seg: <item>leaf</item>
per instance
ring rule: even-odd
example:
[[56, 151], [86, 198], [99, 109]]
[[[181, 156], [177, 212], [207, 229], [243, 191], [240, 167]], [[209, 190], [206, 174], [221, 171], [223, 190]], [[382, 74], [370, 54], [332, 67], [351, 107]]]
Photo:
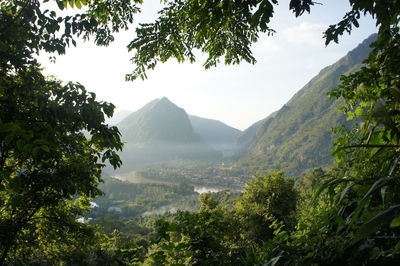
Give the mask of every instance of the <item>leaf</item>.
[[378, 151], [382, 150], [384, 148], [374, 147], [376, 148], [372, 148], [370, 152], [370, 155], [371, 157], [375, 155]]
[[78, 9], [81, 9], [82, 8], [82, 4], [80, 0], [75, 0], [75, 4]]
[[348, 115], [347, 120], [353, 120], [354, 118], [354, 113], [352, 112], [348, 112], [347, 115]]
[[393, 255], [399, 251], [400, 251], [400, 240], [393, 249], [392, 251], [392, 255]]
[[364, 199], [362, 199], [358, 204], [356, 208], [351, 215], [350, 225], [351, 224], [352, 224], [357, 220], [361, 213], [369, 204], [369, 200], [366, 198]]
[[387, 224], [391, 221], [392, 221], [393, 217], [397, 216], [400, 210], [400, 204], [398, 205], [392, 206], [382, 211], [360, 227], [356, 233], [352, 243], [353, 244], [367, 237], [378, 230], [381, 226]]
[[56, 1], [59, 8], [62, 10], [65, 8], [65, 1]]
[[339, 204], [340, 204], [344, 197], [350, 189], [350, 188], [354, 186], [354, 184], [350, 183], [342, 190], [338, 203]]
[[346, 178], [347, 177], [339, 178], [333, 177], [335, 178], [331, 178], [321, 183], [323, 184], [319, 185], [315, 192], [313, 197], [316, 198], [325, 190], [329, 188], [336, 187], [338, 184], [348, 182], [352, 181]]
[[399, 216], [395, 218], [394, 218], [391, 223], [390, 226], [391, 228], [398, 227], [400, 226], [400, 216]]
[[273, 266], [277, 264], [279, 260], [282, 256], [283, 255], [279, 255], [275, 257], [268, 261], [265, 265], [268, 265]]
[[44, 145], [40, 146], [41, 149], [46, 152], [49, 153], [50, 151], [49, 147], [47, 145]]
[[33, 144], [38, 145], [47, 145], [50, 143], [46, 140], [42, 139], [38, 139], [34, 141]]
[[357, 107], [355, 111], [356, 116], [361, 116], [363, 112], [363, 108], [359, 107]]
[[388, 187], [389, 186], [385, 186], [381, 188], [380, 193], [381, 191], [382, 203], [385, 204], [385, 199], [386, 191]]
[[385, 178], [380, 178], [372, 185], [368, 191], [364, 196], [363, 199], [367, 198], [369, 196], [373, 193], [378, 189], [384, 186], [384, 185], [395, 178], [392, 177], [383, 177]]

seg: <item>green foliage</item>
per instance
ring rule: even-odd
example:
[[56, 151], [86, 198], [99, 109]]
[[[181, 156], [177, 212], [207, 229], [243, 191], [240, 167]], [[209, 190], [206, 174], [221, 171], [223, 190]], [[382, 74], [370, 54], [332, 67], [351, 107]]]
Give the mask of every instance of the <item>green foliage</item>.
[[234, 240], [237, 236], [235, 235], [234, 224], [219, 206], [217, 202], [213, 201], [209, 194], [205, 194], [201, 199], [202, 205], [200, 211], [195, 213], [183, 212], [178, 212], [172, 221], [159, 220], [156, 228], [157, 234], [160, 238], [149, 250], [148, 256], [144, 263], [146, 265], [162, 264], [187, 265], [232, 265], [236, 245]]
[[[398, 160], [400, 117], [400, 100], [398, 93], [400, 83], [398, 66], [400, 59], [399, 40], [399, 10], [397, 1], [389, 1], [388, 3], [362, 6], [365, 10], [373, 10], [377, 17], [377, 23], [381, 25], [377, 41], [373, 44], [373, 49], [364, 65], [358, 72], [342, 78], [342, 85], [339, 89], [332, 91], [331, 96], [343, 98], [345, 105], [343, 110], [353, 116], [361, 116], [363, 121], [362, 125], [355, 124], [353, 130], [339, 130], [340, 136], [336, 141], [336, 148], [335, 152], [339, 166], [345, 179], [342, 184], [332, 183], [326, 186], [330, 189], [347, 195], [336, 200], [341, 205], [341, 210], [336, 218], [346, 220], [345, 227], [347, 231], [347, 249], [356, 246], [368, 245], [368, 249], [376, 249], [374, 253], [370, 255], [369, 259], [375, 261], [394, 260], [399, 254], [396, 248], [399, 232], [396, 227], [390, 227], [391, 222], [400, 214], [398, 208], [400, 201], [398, 195], [399, 185], [398, 178], [400, 174]], [[379, 239], [386, 238], [384, 243]]]
[[[242, 60], [254, 64], [256, 61], [250, 49], [252, 44], [258, 40], [260, 32], [270, 35], [275, 32], [268, 25], [273, 15], [273, 7], [279, 2], [275, 0], [229, 1], [189, 0], [166, 2], [166, 7], [159, 12], [159, 18], [153, 23], [142, 24], [136, 31], [137, 37], [127, 46], [131, 50], [136, 50], [135, 56], [131, 60], [136, 66], [135, 70], [125, 78], [132, 80], [139, 77], [143, 79], [147, 78], [146, 70], [155, 68], [158, 62], [164, 62], [171, 58], [175, 58], [180, 62], [186, 61], [195, 62], [194, 50], [199, 50], [209, 56], [203, 65], [206, 69], [218, 64], [221, 56], [226, 64], [239, 64]], [[306, 11], [310, 13], [310, 7], [314, 3], [309, 0], [290, 0], [290, 9], [298, 16]]]
[[[54, 79], [44, 77], [34, 55], [41, 50], [63, 54], [67, 46], [76, 44], [75, 38], [80, 37], [87, 39], [93, 35], [98, 45], [107, 45], [113, 38], [111, 33], [125, 28], [132, 20], [132, 14], [138, 10], [128, 1], [120, 1], [117, 5], [106, 2], [69, 1], [70, 5], [79, 7], [83, 4], [89, 4], [87, 9], [72, 16], [57, 16], [56, 10], [48, 10], [40, 1], [0, 1], [0, 8], [0, 214], [0, 265], [6, 261], [21, 258], [30, 253], [35, 246], [37, 250], [31, 254], [44, 254], [48, 257], [58, 253], [57, 249], [64, 245], [75, 245], [71, 239], [83, 239], [85, 234], [90, 236], [90, 229], [74, 220], [83, 214], [88, 203], [87, 197], [92, 197], [100, 194], [97, 185], [100, 180], [101, 169], [107, 160], [114, 168], [120, 166], [121, 162], [115, 151], [121, 150], [122, 146], [118, 129], [104, 124], [105, 116], [111, 117], [115, 108], [112, 104], [96, 101], [95, 94], [87, 92], [81, 84], [69, 82], [65, 84]], [[85, 130], [91, 134], [91, 138], [87, 139], [81, 131]], [[58, 1], [60, 7], [64, 8], [64, 2]], [[13, 256], [9, 257], [11, 249]]]
[[[350, 119], [357, 118], [352, 129], [338, 128], [335, 153], [338, 169], [324, 174], [324, 180], [311, 199], [309, 188], [315, 185], [313, 181], [320, 173], [305, 179], [299, 186], [304, 194], [295, 217], [297, 196], [293, 182], [277, 172], [258, 177], [250, 181], [243, 196], [233, 210], [226, 210], [210, 195], [201, 196], [201, 209], [196, 212], [179, 212], [175, 217], [159, 220], [151, 244], [146, 240], [127, 238], [116, 231], [109, 235], [95, 234], [87, 224], [77, 222], [75, 218], [84, 215], [90, 198], [99, 194], [100, 169], [107, 160], [114, 168], [121, 164], [116, 152], [122, 147], [118, 130], [104, 124], [104, 114], [110, 117], [114, 108], [110, 104], [99, 102], [78, 83], [66, 83], [44, 77], [33, 55], [41, 50], [63, 54], [69, 44], [76, 45], [76, 38], [94, 38], [97, 45], [108, 45], [113, 39], [112, 33], [127, 28], [142, 1], [103, 1], [66, 0], [57, 2], [60, 9], [74, 7], [81, 11], [71, 16], [58, 16], [56, 10], [48, 10], [40, 1], [0, 1], [0, 189], [0, 264], [71, 264], [102, 265], [143, 263], [148, 264], [240, 264], [326, 265], [365, 264], [393, 265], [400, 260], [399, 225], [400, 206], [399, 189], [400, 68], [399, 1], [350, 0], [351, 9], [338, 24], [330, 26], [325, 33], [327, 44], [357, 26], [361, 13], [373, 15], [379, 27], [378, 39], [363, 66], [348, 65], [345, 72], [357, 71], [342, 79], [342, 85], [330, 94], [346, 104], [343, 109]], [[222, 56], [226, 64], [236, 64], [243, 60], [255, 63], [250, 48], [261, 32], [274, 33], [268, 26], [276, 0], [235, 1], [181, 0], [166, 2], [157, 22], [141, 25], [137, 30], [137, 36], [127, 48], [138, 51], [132, 59], [137, 68], [126, 79], [145, 78], [147, 70], [173, 57], [180, 61], [195, 61], [193, 51], [197, 49], [207, 54], [206, 68], [216, 65]], [[310, 11], [311, 0], [290, 0], [289, 8], [297, 16]], [[322, 74], [329, 84], [335, 85], [341, 70], [333, 67]], [[321, 99], [321, 104], [302, 108], [324, 109], [326, 101]], [[289, 104], [270, 123], [294, 107]], [[297, 126], [294, 122], [285, 132], [293, 132]], [[295, 121], [306, 121], [311, 113], [306, 111], [304, 118]], [[92, 134], [89, 139], [82, 134], [83, 129]], [[142, 229], [132, 225], [134, 233]]]
[[377, 37], [373, 35], [334, 64], [325, 68], [304, 87], [292, 97], [290, 101], [272, 116], [270, 116], [262, 122], [248, 146], [245, 156], [241, 159], [241, 163], [260, 171], [285, 170], [289, 176], [298, 175], [315, 167], [329, 167], [334, 163], [331, 154], [333, 135], [329, 129], [346, 123], [345, 116], [338, 111], [341, 100], [334, 101], [326, 96], [329, 91], [338, 87], [340, 83], [340, 75], [347, 74], [358, 69], [361, 63], [367, 56], [370, 51], [369, 44]]
[[[218, 64], [222, 57], [225, 64], [237, 64], [243, 61], [255, 64], [256, 60], [251, 53], [251, 45], [258, 41], [260, 33], [266, 33], [271, 36], [275, 31], [268, 25], [274, 13], [274, 5], [278, 4], [278, 0], [227, 1], [190, 0], [170, 1], [166, 3], [166, 7], [159, 12], [159, 17], [155, 22], [142, 24], [136, 30], [137, 37], [129, 44], [128, 49], [137, 51], [131, 60], [136, 66], [135, 70], [125, 78], [132, 80], [139, 77], [143, 79], [147, 78], [146, 71], [155, 68], [158, 62], [165, 62], [171, 58], [175, 58], [180, 62], [187, 61], [194, 62], [196, 58], [194, 51], [199, 50], [208, 56], [203, 66], [207, 69]], [[341, 21], [329, 27], [324, 34], [327, 46], [331, 41], [338, 42], [339, 36], [346, 32], [350, 33], [353, 27], [359, 27], [358, 21], [362, 14], [371, 14], [376, 20], [378, 26], [385, 30], [396, 24], [398, 0], [392, 0], [383, 2], [372, 0], [365, 1], [359, 0], [350, 0], [351, 10], [347, 12]], [[311, 0], [290, 0], [289, 9], [294, 13], [296, 17], [311, 11], [311, 6], [316, 3]]]
[[[0, 145], [1, 177], [0, 187], [2, 242], [6, 243], [0, 251], [5, 255], [18, 238], [23, 237], [23, 231], [38, 226], [43, 212], [50, 213], [45, 219], [51, 219], [51, 212], [58, 208], [63, 200], [72, 200], [76, 195], [92, 197], [101, 193], [96, 187], [100, 179], [101, 168], [105, 165], [100, 162], [108, 160], [114, 167], [118, 167], [121, 163], [115, 151], [123, 148], [117, 128], [110, 128], [104, 124], [104, 112], [108, 113], [112, 112], [113, 106], [106, 103], [95, 102], [95, 95], [87, 93], [82, 85], [70, 83], [63, 85], [59, 81], [45, 79], [36, 67], [31, 67], [27, 70], [21, 69], [19, 73], [3, 76], [3, 93], [0, 98], [2, 103], [0, 111], [1, 118], [0, 123], [1, 147]], [[92, 135], [92, 139], [86, 139], [81, 130], [88, 130]]]
[[[101, 184], [99, 187], [105, 194], [93, 200], [99, 205], [91, 212], [90, 217], [95, 218], [95, 223], [97, 217], [102, 217], [107, 214], [111, 213], [107, 210], [111, 207], [116, 207], [121, 209], [121, 213], [118, 215], [124, 218], [132, 218], [141, 215], [159, 215], [169, 211], [176, 211], [177, 209], [186, 210], [193, 210], [198, 207], [197, 200], [198, 194], [194, 191], [194, 187], [184, 184], [135, 184], [121, 181], [111, 178], [106, 178], [104, 184]], [[105, 230], [110, 233], [113, 229]]]
[[[354, 23], [352, 16], [361, 11], [366, 11], [374, 14], [380, 27], [377, 40], [373, 45], [373, 49], [363, 66], [356, 72], [342, 78], [342, 86], [331, 92], [331, 96], [341, 98], [345, 105], [342, 110], [349, 115], [350, 120], [357, 117], [352, 128], [348, 129], [341, 127], [337, 129], [338, 137], [335, 143], [335, 152], [338, 170], [324, 181], [316, 192], [320, 208], [327, 204], [328, 208], [321, 209], [318, 216], [313, 212], [314, 218], [300, 219], [299, 229], [304, 228], [304, 221], [310, 229], [300, 231], [288, 238], [274, 239], [271, 245], [278, 245], [277, 251], [273, 252], [272, 246], [263, 251], [271, 257], [270, 263], [276, 258], [281, 263], [294, 265], [313, 264], [374, 264], [387, 265], [396, 264], [399, 259], [399, 231], [397, 225], [399, 214], [398, 180], [400, 174], [398, 161], [399, 117], [399, 98], [397, 92], [399, 85], [398, 65], [400, 56], [399, 49], [399, 6], [396, 0], [383, 3], [372, 1], [358, 2], [352, 2], [354, 12], [346, 16], [339, 28], [349, 29], [349, 23]], [[328, 202], [321, 201], [325, 197]]]
[[238, 189], [242, 187], [251, 176], [249, 170], [244, 167], [238, 167], [234, 165], [219, 165], [189, 161], [176, 161], [172, 162], [149, 166], [138, 171], [137, 174], [144, 178], [152, 180], [158, 180], [162, 182], [180, 183], [185, 182], [195, 185], [213, 187], [223, 189]]
[[255, 177], [246, 184], [243, 196], [239, 199], [235, 208], [243, 225], [242, 233], [247, 241], [263, 242], [273, 237], [276, 225], [280, 226], [286, 230], [292, 230], [295, 224], [295, 214], [298, 195], [294, 188], [294, 180], [284, 178], [284, 173], [280, 172], [274, 172], [269, 174]]
[[[338, 135], [335, 152], [338, 168], [324, 174], [324, 179], [315, 192], [315, 198], [310, 198], [309, 188], [314, 186], [312, 178], [302, 181], [312, 181], [299, 186], [303, 191], [302, 205], [299, 209], [296, 230], [284, 230], [290, 227], [282, 220], [277, 219], [282, 211], [290, 208], [278, 207], [286, 201], [280, 200], [277, 208], [268, 209], [275, 196], [284, 191], [291, 191], [290, 186], [268, 191], [266, 183], [253, 181], [252, 189], [239, 200], [237, 214], [248, 212], [258, 219], [238, 219], [239, 223], [244, 229], [260, 230], [250, 238], [253, 242], [266, 243], [245, 250], [242, 262], [249, 264], [316, 265], [324, 264], [333, 265], [358, 264], [367, 265], [378, 264], [392, 265], [399, 261], [399, 234], [398, 223], [399, 211], [398, 182], [400, 171], [398, 166], [399, 134], [399, 48], [399, 1], [350, 1], [351, 9], [338, 24], [330, 26], [325, 33], [326, 43], [337, 41], [339, 36], [357, 26], [361, 12], [375, 17], [379, 28], [378, 38], [369, 57], [363, 66], [349, 65], [344, 72], [338, 68], [328, 81], [335, 86], [341, 74], [357, 71], [342, 79], [342, 86], [331, 93], [346, 105], [343, 109], [350, 119], [357, 118], [352, 129], [340, 128], [336, 131]], [[137, 32], [142, 33], [130, 46], [139, 52], [133, 60], [139, 67], [129, 78], [145, 77], [145, 70], [154, 68], [158, 61], [164, 62], [171, 57], [176, 57], [179, 61], [195, 59], [191, 52], [192, 48], [200, 49], [210, 55], [204, 66], [209, 67], [216, 64], [220, 56], [225, 56], [225, 63], [236, 63], [243, 59], [250, 62], [255, 62], [245, 48], [258, 37], [252, 33], [270, 29], [262, 27], [272, 14], [270, 2], [258, 1], [245, 3], [244, 14], [251, 14], [245, 18], [238, 16], [237, 26], [250, 25], [239, 33], [223, 26], [230, 24], [230, 13], [222, 13], [242, 6], [236, 1], [232, 9], [225, 9], [224, 4], [193, 1], [171, 2], [154, 24], [145, 25]], [[192, 19], [186, 15], [193, 14], [193, 7], [207, 10], [209, 15], [218, 11], [226, 25], [215, 20], [210, 30], [195, 31], [203, 28], [199, 16]], [[226, 33], [239, 40], [244, 32], [248, 34], [247, 41], [238, 46], [237, 53], [232, 58], [232, 50], [225, 44], [229, 38], [224, 38]], [[310, 1], [291, 1], [290, 6], [297, 16], [309, 9]], [[247, 19], [266, 16], [254, 24], [249, 23]], [[210, 198], [203, 198], [207, 206], [216, 206]], [[363, 58], [355, 54], [354, 60], [359, 64]], [[177, 23], [178, 27], [167, 27], [169, 22]], [[179, 257], [185, 256], [190, 259], [191, 253], [181, 253]], [[148, 37], [153, 41], [140, 43]], [[190, 223], [191, 230], [199, 224]], [[290, 104], [281, 114], [290, 110]], [[265, 198], [256, 195], [271, 195]], [[162, 257], [167, 253], [157, 253]], [[260, 13], [255, 7], [263, 9]], [[287, 128], [289, 133], [294, 127]], [[219, 50], [212, 50], [218, 45]], [[216, 31], [215, 28], [226, 30]], [[315, 155], [310, 158], [320, 157]]]

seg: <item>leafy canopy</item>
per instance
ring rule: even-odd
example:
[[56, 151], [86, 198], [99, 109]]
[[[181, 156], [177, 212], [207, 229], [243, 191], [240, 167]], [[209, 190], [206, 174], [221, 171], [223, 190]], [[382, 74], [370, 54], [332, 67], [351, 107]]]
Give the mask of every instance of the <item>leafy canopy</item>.
[[[268, 25], [273, 15], [274, 5], [278, 4], [278, 0], [222, 1], [198, 0], [187, 0], [183, 1], [164, 1], [166, 6], [159, 13], [159, 18], [153, 23], [142, 24], [136, 30], [137, 37], [128, 45], [128, 49], [137, 51], [131, 60], [136, 66], [135, 70], [127, 76], [127, 80], [133, 80], [139, 77], [143, 79], [147, 78], [146, 70], [155, 68], [158, 62], [165, 62], [172, 57], [181, 62], [186, 61], [195, 62], [194, 50], [199, 50], [209, 56], [203, 65], [206, 69], [217, 65], [223, 56], [225, 64], [237, 64], [243, 60], [254, 64], [256, 60], [251, 53], [251, 45], [258, 40], [260, 33], [274, 34], [274, 30]], [[289, 8], [298, 16], [306, 12], [310, 12], [310, 6], [315, 3], [310, 0], [291, 0]]]
[[[44, 77], [34, 55], [42, 50], [52, 53], [64, 54], [69, 45], [76, 45], [76, 38], [93, 39], [97, 45], [108, 45], [114, 38], [112, 34], [128, 27], [142, 0], [105, 1], [73, 0], [55, 1], [58, 8], [44, 6], [48, 1], [3, 1], [0, 4], [0, 211], [1, 246], [0, 263], [14, 259], [8, 255], [13, 247], [15, 255], [26, 254], [38, 240], [43, 248], [46, 243], [54, 243], [54, 239], [44, 238], [46, 230], [65, 240], [74, 236], [61, 234], [56, 228], [63, 228], [67, 232], [79, 232], [75, 218], [88, 202], [87, 197], [99, 194], [96, 186], [100, 179], [100, 170], [106, 160], [116, 167], [121, 163], [115, 151], [122, 147], [117, 129], [104, 125], [104, 114], [112, 115], [113, 105], [95, 101], [95, 95], [86, 92], [80, 83], [66, 83]], [[356, 123], [354, 131], [339, 130], [337, 154], [339, 172], [326, 181], [320, 191], [324, 189], [335, 199], [336, 208], [328, 213], [329, 219], [317, 223], [324, 231], [326, 239], [312, 242], [294, 242], [296, 248], [305, 246], [304, 251], [313, 251], [304, 256], [308, 262], [318, 248], [326, 250], [339, 246], [344, 253], [337, 255], [345, 257], [353, 250], [374, 250], [363, 260], [384, 261], [399, 253], [398, 233], [400, 202], [398, 197], [399, 157], [399, 57], [399, 34], [400, 4], [398, 0], [349, 0], [351, 9], [342, 20], [325, 31], [326, 44], [339, 40], [340, 36], [358, 26], [358, 20], [363, 13], [373, 15], [379, 28], [378, 39], [369, 58], [361, 70], [343, 79], [343, 86], [332, 92], [332, 96], [343, 98], [346, 103], [344, 111], [361, 117], [364, 122], [360, 128]], [[274, 34], [268, 25], [278, 0], [223, 1], [199, 0], [164, 1], [165, 5], [155, 23], [143, 24], [136, 30], [136, 37], [127, 47], [136, 52], [131, 60], [137, 67], [126, 79], [146, 78], [146, 71], [169, 59], [195, 61], [194, 51], [199, 50], [207, 54], [205, 69], [216, 65], [221, 59], [228, 64], [236, 64], [242, 61], [256, 63], [251, 51], [251, 45], [258, 40], [260, 33]], [[225, 260], [226, 242], [220, 242], [224, 225], [218, 219], [217, 211], [206, 210], [198, 215], [182, 214], [177, 224], [193, 224], [192, 221], [206, 221], [215, 226], [206, 229], [218, 238], [212, 241], [220, 251], [215, 258]], [[173, 261], [183, 252], [191, 254], [198, 241], [207, 244], [207, 238], [192, 234], [190, 225], [177, 236], [182, 245], [171, 246], [167, 237], [161, 243]], [[297, 16], [309, 11], [315, 3], [310, 0], [291, 0], [288, 7]], [[77, 12], [73, 15], [61, 15], [56, 12], [69, 6]], [[92, 137], [86, 138], [81, 130], [88, 130]], [[282, 258], [282, 253], [272, 259], [276, 261]], [[255, 213], [265, 210], [254, 207]]]
[[[112, 104], [96, 101], [95, 93], [88, 93], [82, 84], [69, 82], [65, 84], [55, 79], [43, 76], [41, 69], [34, 56], [42, 50], [51, 53], [64, 54], [69, 44], [76, 45], [75, 39], [80, 37], [86, 40], [93, 36], [97, 45], [108, 45], [113, 39], [112, 33], [127, 28], [137, 10], [134, 1], [68, 1], [68, 3], [79, 8], [85, 3], [88, 7], [74, 15], [58, 15], [48, 1], [0, 1], [0, 243], [0, 264], [9, 259], [9, 254], [12, 249], [14, 255], [28, 254], [29, 246], [44, 246], [55, 240], [44, 236], [52, 235], [60, 237], [60, 241], [78, 237], [85, 226], [75, 220], [77, 216], [82, 214], [89, 203], [88, 198], [101, 194], [96, 185], [100, 180], [101, 169], [107, 160], [114, 167], [120, 166], [121, 162], [116, 152], [123, 147], [118, 129], [105, 124], [105, 115], [111, 118], [114, 108]], [[65, 8], [67, 1], [56, 1], [60, 9]], [[90, 132], [90, 138], [86, 137], [82, 131]], [[66, 232], [76, 232], [63, 234], [60, 229]]]

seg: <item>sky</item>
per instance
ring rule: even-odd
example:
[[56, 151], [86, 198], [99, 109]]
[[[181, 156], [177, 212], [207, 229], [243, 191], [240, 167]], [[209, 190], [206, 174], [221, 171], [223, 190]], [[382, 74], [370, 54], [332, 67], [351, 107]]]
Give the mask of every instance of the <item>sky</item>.
[[[79, 42], [76, 48], [70, 47], [65, 55], [57, 57], [56, 63], [51, 63], [46, 54], [40, 54], [39, 59], [45, 69], [46, 74], [53, 75], [62, 80], [79, 82], [85, 86], [88, 91], [95, 92], [98, 100], [112, 102], [117, 108], [116, 113], [122, 110], [136, 111], [150, 101], [156, 98], [166, 97], [192, 115], [219, 120], [230, 126], [243, 130], [282, 107], [287, 101], [323, 68], [335, 62], [377, 30], [373, 18], [365, 17], [360, 20], [360, 28], [354, 29], [350, 36], [346, 34], [341, 37], [338, 44], [333, 43], [325, 48], [323, 32], [329, 25], [337, 23], [349, 9], [348, 0], [318, 1], [323, 4], [312, 7], [311, 13], [297, 18], [288, 10], [288, 1], [280, 1], [280, 5], [275, 7], [275, 13], [270, 25], [277, 32], [272, 36], [262, 35], [257, 43], [253, 45], [252, 51], [258, 62], [254, 65], [243, 62], [239, 65], [229, 66], [221, 64], [206, 71], [202, 66], [205, 57], [201, 54], [196, 63], [178, 63], [173, 60], [158, 65], [155, 70], [149, 71], [147, 80], [125, 81], [125, 74], [130, 73], [135, 67], [128, 60], [134, 56], [125, 48], [134, 37], [134, 24], [129, 31], [117, 34], [114, 43], [107, 47], [98, 47], [89, 42]], [[144, 3], [141, 14], [137, 18], [136, 22], [151, 22], [156, 16], [156, 11], [160, 9], [159, 1], [151, 0]]]

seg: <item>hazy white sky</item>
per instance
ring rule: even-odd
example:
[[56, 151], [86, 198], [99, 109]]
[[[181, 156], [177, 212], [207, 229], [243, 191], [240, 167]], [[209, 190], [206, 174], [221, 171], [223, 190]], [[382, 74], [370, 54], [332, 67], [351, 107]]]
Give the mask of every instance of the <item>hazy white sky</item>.
[[[322, 32], [330, 25], [338, 22], [349, 8], [347, 0], [337, 0], [333, 1], [319, 1], [324, 4], [313, 7], [310, 15], [306, 14], [297, 19], [288, 9], [288, 1], [284, 1], [277, 7], [271, 25], [277, 32], [273, 37], [262, 36], [252, 49], [258, 62], [254, 65], [243, 63], [238, 66], [230, 66], [220, 65], [213, 69], [203, 70], [201, 57], [196, 64], [179, 64], [174, 61], [159, 65], [155, 70], [148, 73], [149, 79], [144, 81], [125, 82], [125, 75], [135, 68], [128, 60], [133, 56], [127, 52], [126, 46], [134, 37], [133, 30], [116, 35], [116, 41], [108, 47], [97, 47], [90, 43], [80, 43], [77, 48], [68, 48], [66, 56], [58, 57], [56, 64], [49, 63], [47, 56], [43, 55], [39, 58], [48, 74], [52, 74], [65, 81], [77, 81], [83, 84], [88, 90], [96, 93], [99, 100], [111, 102], [117, 106], [117, 112], [123, 109], [134, 111], [156, 98], [166, 97], [179, 106], [185, 109], [187, 113], [207, 118], [216, 119], [239, 129], [244, 129], [278, 109], [284, 104], [315, 75], [324, 67], [335, 62], [376, 30], [374, 21], [370, 18], [361, 19], [360, 28], [354, 30], [350, 36], [344, 35], [340, 40], [340, 45], [332, 44], [325, 48]], [[150, 21], [159, 6], [157, 0], [146, 1], [138, 21]]]

